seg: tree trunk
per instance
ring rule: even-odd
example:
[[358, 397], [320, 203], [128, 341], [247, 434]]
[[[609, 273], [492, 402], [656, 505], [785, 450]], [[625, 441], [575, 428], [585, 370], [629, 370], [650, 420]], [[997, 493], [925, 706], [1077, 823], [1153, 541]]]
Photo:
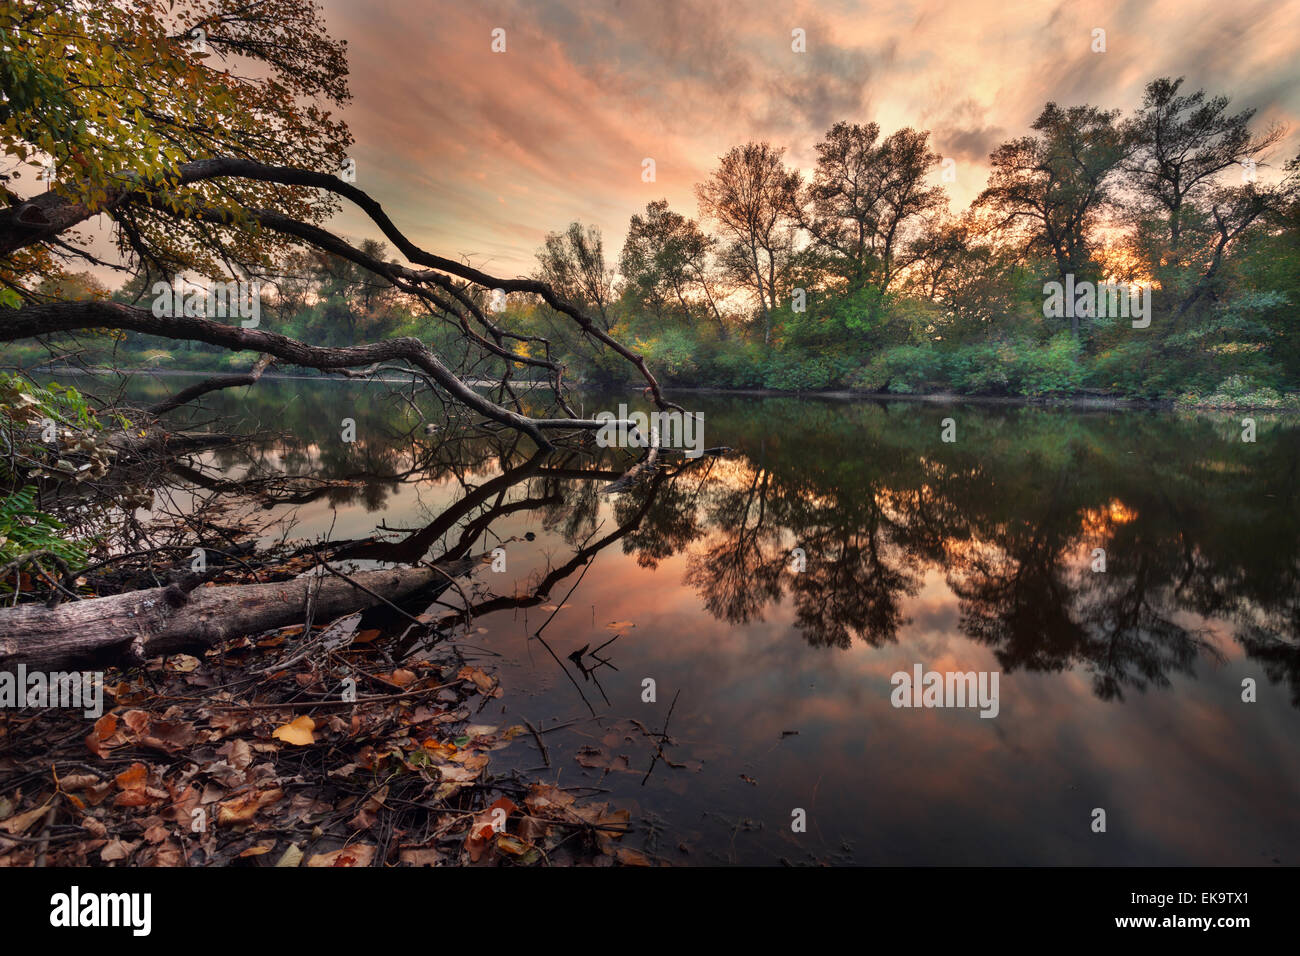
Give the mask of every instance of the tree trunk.
[[222, 640], [303, 622], [310, 597], [316, 620], [325, 620], [390, 601], [396, 601], [470, 571], [477, 562], [469, 557], [439, 570], [426, 566], [357, 571], [345, 578], [323, 572], [323, 576], [307, 575], [283, 582], [196, 588], [187, 592], [178, 584], [68, 603], [52, 608], [35, 604], [0, 610], [0, 668], [115, 656], [138, 660], [190, 646], [212, 646]]

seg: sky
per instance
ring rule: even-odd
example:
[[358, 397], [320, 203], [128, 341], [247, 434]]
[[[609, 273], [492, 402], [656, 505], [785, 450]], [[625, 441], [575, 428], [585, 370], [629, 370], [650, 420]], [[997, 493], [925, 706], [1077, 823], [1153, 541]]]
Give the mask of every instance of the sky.
[[[1016, 0], [779, 3], [730, 0], [526, 0], [323, 0], [330, 32], [348, 41], [354, 99], [346, 113], [356, 138], [357, 183], [385, 204], [401, 228], [431, 251], [463, 258], [504, 277], [531, 273], [544, 236], [576, 219], [603, 229], [607, 259], [616, 261], [631, 216], [660, 197], [688, 216], [698, 215], [694, 190], [730, 146], [761, 139], [786, 148], [789, 163], [810, 172], [823, 131], [837, 121], [878, 122], [884, 135], [905, 125], [931, 130], [934, 150], [955, 160], [956, 181], [946, 184], [955, 209], [964, 208], [986, 183], [988, 153], [1001, 141], [1024, 134], [1047, 101], [1132, 110], [1147, 82], [1158, 76], [1186, 76], [1185, 87], [1230, 95], [1235, 109], [1254, 107], [1259, 125], [1287, 123], [1291, 133], [1271, 157], [1277, 166], [1300, 150], [1300, 0], [1154, 0], [1150, 2], [1023, 2]], [[353, 237], [373, 234], [358, 214], [349, 211], [335, 225]], [[792, 51], [792, 30], [805, 30], [806, 52]], [[492, 52], [493, 29], [505, 30], [505, 53]], [[1094, 28], [1105, 30], [1105, 53], [1092, 52]], [[655, 160], [655, 182], [641, 178], [645, 158]]]

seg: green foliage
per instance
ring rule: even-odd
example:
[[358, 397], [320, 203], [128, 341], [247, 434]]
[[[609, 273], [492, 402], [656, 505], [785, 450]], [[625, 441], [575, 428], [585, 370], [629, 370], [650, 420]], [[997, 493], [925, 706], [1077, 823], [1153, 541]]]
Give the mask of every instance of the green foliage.
[[93, 411], [77, 389], [52, 382], [45, 388], [17, 375], [0, 372], [0, 421], [32, 421], [42, 418], [49, 418], [69, 428], [98, 431], [101, 426]]
[[[101, 424], [81, 393], [75, 388], [52, 383], [45, 387], [15, 375], [0, 373], [0, 469], [0, 479], [12, 486], [47, 474], [81, 481], [88, 477], [101, 477], [109, 471], [110, 455], [100, 439]], [[56, 441], [46, 444], [42, 434], [53, 423]]]
[[711, 383], [721, 387], [736, 388], [759, 388], [764, 386], [764, 376], [763, 363], [765, 350], [759, 343], [732, 340], [719, 344], [714, 352], [711, 366], [709, 370], [712, 374]]
[[1233, 375], [1221, 381], [1212, 394], [1203, 397], [1193, 392], [1184, 393], [1178, 400], [1179, 405], [1190, 407], [1206, 407], [1223, 409], [1242, 408], [1258, 408], [1300, 410], [1300, 396], [1284, 395], [1274, 388], [1261, 384], [1249, 376]]
[[64, 525], [36, 507], [36, 488], [28, 484], [0, 500], [0, 564], [6, 564], [26, 555], [43, 550], [53, 553], [70, 565], [84, 564], [86, 558], [84, 550], [80, 545], [63, 538]]
[[858, 379], [862, 387], [870, 388], [875, 382], [875, 389], [883, 389], [898, 394], [909, 394], [926, 390], [927, 386], [941, 378], [942, 355], [931, 346], [902, 345], [884, 350], [871, 360], [866, 377]]
[[978, 343], [954, 348], [947, 357], [945, 367], [949, 381], [957, 392], [973, 394], [1006, 394], [1012, 391], [1013, 377], [1014, 351], [1007, 345], [1000, 343]]
[[668, 382], [689, 382], [697, 379], [699, 368], [696, 358], [698, 344], [686, 330], [673, 327], [664, 330], [641, 349], [650, 364], [661, 373]]
[[1018, 351], [1015, 371], [1018, 382], [1016, 387], [1020, 394], [1031, 396], [1062, 395], [1077, 391], [1083, 379], [1084, 372], [1080, 364], [1081, 346], [1068, 332], [1055, 335], [1045, 346], [1022, 345]]
[[796, 352], [776, 352], [762, 364], [763, 384], [765, 388], [789, 391], [800, 391], [826, 389], [841, 384], [852, 363], [842, 357], [804, 356]]

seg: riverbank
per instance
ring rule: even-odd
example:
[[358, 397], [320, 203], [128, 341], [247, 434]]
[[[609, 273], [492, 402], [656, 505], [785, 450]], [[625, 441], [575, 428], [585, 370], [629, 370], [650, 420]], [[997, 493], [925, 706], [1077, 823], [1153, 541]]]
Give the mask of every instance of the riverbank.
[[[1249, 393], [1238, 399], [1227, 396], [1212, 396], [1202, 400], [1141, 399], [1096, 392], [1039, 396], [969, 394], [956, 392], [904, 393], [839, 389], [801, 391], [758, 388], [726, 388], [706, 386], [671, 386], [666, 389], [673, 394], [805, 398], [839, 401], [910, 402], [935, 405], [1040, 406], [1087, 410], [1131, 409], [1177, 409], [1215, 411], [1261, 411], [1290, 414], [1300, 414], [1300, 395], [1272, 393], [1262, 400], [1252, 400]], [[222, 373], [214, 370], [128, 368], [113, 370], [113, 374], [166, 378], [200, 378]], [[307, 381], [340, 380], [328, 375], [267, 372], [261, 378], [269, 380], [298, 380]], [[94, 376], [101, 373], [84, 369], [42, 367], [30, 371], [61, 375]], [[414, 377], [386, 375], [366, 380], [395, 384], [410, 382]], [[518, 381], [512, 383], [516, 389], [548, 388], [550, 383]], [[475, 388], [489, 388], [499, 383], [475, 380], [466, 383]], [[599, 388], [575, 383], [577, 391], [604, 391]], [[634, 385], [630, 390], [639, 393], [644, 389]]]

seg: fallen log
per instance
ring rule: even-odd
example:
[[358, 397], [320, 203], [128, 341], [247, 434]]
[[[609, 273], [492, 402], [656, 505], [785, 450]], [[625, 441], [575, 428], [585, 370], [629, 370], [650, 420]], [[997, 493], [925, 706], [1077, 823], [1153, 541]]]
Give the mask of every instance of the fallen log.
[[254, 634], [304, 621], [309, 594], [317, 621], [404, 599], [470, 571], [478, 563], [476, 558], [467, 558], [437, 568], [425, 565], [353, 572], [343, 576], [307, 574], [285, 581], [261, 584], [198, 587], [188, 591], [177, 584], [61, 604], [53, 609], [35, 603], [0, 610], [0, 670], [21, 664], [41, 665], [93, 658], [139, 660], [188, 647], [211, 646], [227, 638]]

